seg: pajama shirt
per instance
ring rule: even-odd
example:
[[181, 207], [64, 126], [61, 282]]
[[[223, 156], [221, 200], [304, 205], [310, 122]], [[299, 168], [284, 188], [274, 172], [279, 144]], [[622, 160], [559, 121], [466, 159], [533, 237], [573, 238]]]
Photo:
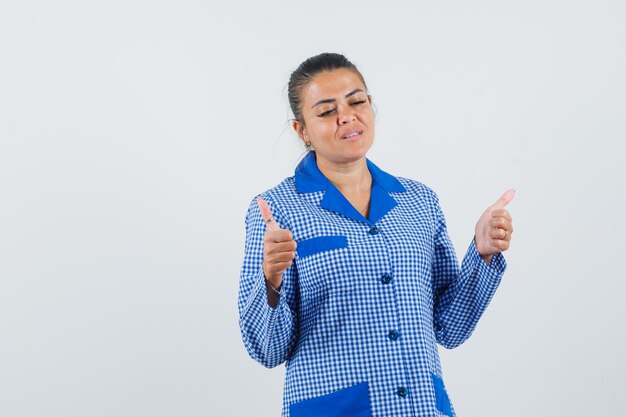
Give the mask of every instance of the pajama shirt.
[[263, 268], [263, 242], [266, 226], [254, 197], [247, 211], [245, 253], [241, 272], [238, 303], [240, 328], [244, 344], [251, 357], [268, 368], [285, 363], [286, 370], [282, 417], [332, 417], [336, 416], [373, 417], [395, 417], [456, 416], [443, 381], [437, 344], [453, 349], [469, 337], [497, 288], [506, 266], [503, 254], [494, 254], [489, 265], [483, 261], [472, 241], [460, 266], [446, 229], [446, 223], [435, 192], [420, 182], [388, 174], [367, 159], [372, 182], [369, 216], [365, 218], [318, 169], [315, 152], [311, 151], [301, 161], [294, 174], [260, 196], [267, 200], [278, 226], [291, 231], [297, 244], [295, 261], [284, 273], [277, 307], [268, 305]]

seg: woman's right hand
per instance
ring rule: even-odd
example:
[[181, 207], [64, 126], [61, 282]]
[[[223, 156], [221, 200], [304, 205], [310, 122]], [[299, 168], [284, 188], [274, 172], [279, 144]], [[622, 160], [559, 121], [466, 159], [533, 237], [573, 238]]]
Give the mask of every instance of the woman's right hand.
[[291, 266], [296, 255], [295, 251], [297, 246], [291, 232], [286, 229], [281, 229], [277, 222], [273, 218], [270, 208], [266, 201], [259, 197], [257, 201], [262, 217], [265, 221], [267, 226], [264, 239], [263, 271], [266, 279], [274, 289], [278, 290], [282, 283], [282, 275], [285, 270]]

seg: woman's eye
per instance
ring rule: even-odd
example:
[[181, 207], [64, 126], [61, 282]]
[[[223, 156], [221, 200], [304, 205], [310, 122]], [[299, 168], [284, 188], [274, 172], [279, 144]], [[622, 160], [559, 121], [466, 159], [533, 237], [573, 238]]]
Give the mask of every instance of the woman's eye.
[[[333, 113], [336, 109], [334, 108], [325, 111], [319, 114], [318, 117], [325, 117]], [[367, 102], [367, 100], [359, 100], [352, 102], [349, 104], [354, 105], [359, 105], [363, 104]]]

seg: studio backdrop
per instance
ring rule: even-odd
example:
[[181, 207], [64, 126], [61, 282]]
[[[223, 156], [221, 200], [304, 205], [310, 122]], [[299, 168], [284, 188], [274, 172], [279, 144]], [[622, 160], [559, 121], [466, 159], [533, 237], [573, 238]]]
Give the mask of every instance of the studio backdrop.
[[447, 388], [459, 417], [493, 417], [626, 415], [626, 364], [624, 243], [626, 106], [626, 4], [621, 1], [522, 1], [383, 2], [377, 1], [260, 2], [162, 1], [0, 1], [0, 415], [8, 417], [279, 416], [285, 367], [267, 369], [250, 359], [242, 344], [237, 315], [237, 292], [245, 237], [244, 218], [251, 199], [292, 174], [305, 149], [291, 128], [286, 88], [289, 75], [304, 58], [326, 51], [344, 53], [364, 74], [376, 109], [376, 139], [368, 157], [388, 173], [421, 181], [438, 193], [458, 255], [462, 256], [472, 238], [476, 220], [508, 187], [517, 189], [516, 199], [508, 207], [514, 219], [515, 235], [507, 255], [508, 269], [493, 301], [470, 340], [455, 350], [440, 349]]

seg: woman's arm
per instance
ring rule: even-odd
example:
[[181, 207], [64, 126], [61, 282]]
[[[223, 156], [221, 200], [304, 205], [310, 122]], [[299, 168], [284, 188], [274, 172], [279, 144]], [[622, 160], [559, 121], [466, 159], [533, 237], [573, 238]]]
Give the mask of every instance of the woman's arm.
[[[246, 238], [244, 260], [241, 272], [238, 303], [240, 328], [245, 347], [252, 358], [269, 368], [277, 366], [287, 359], [295, 340], [296, 321], [294, 296], [295, 292], [294, 286], [296, 270], [293, 265], [286, 269], [283, 273], [280, 293], [273, 296], [267, 292], [273, 290], [267, 286], [263, 270], [264, 238], [266, 230], [266, 223], [263, 219], [255, 197], [248, 210], [246, 220]], [[276, 207], [272, 207], [276, 222], [280, 224], [285, 221]], [[271, 206], [273, 201], [265, 195], [263, 195]]]
[[458, 346], [470, 336], [482, 314], [488, 305], [496, 290], [506, 267], [506, 263], [501, 253], [490, 254], [488, 265], [478, 252], [475, 242], [472, 241], [459, 269], [456, 253], [448, 235], [444, 216], [440, 208], [438, 200], [435, 195], [435, 216], [436, 222], [435, 245], [433, 267], [434, 322], [436, 339], [443, 346], [450, 349]]

